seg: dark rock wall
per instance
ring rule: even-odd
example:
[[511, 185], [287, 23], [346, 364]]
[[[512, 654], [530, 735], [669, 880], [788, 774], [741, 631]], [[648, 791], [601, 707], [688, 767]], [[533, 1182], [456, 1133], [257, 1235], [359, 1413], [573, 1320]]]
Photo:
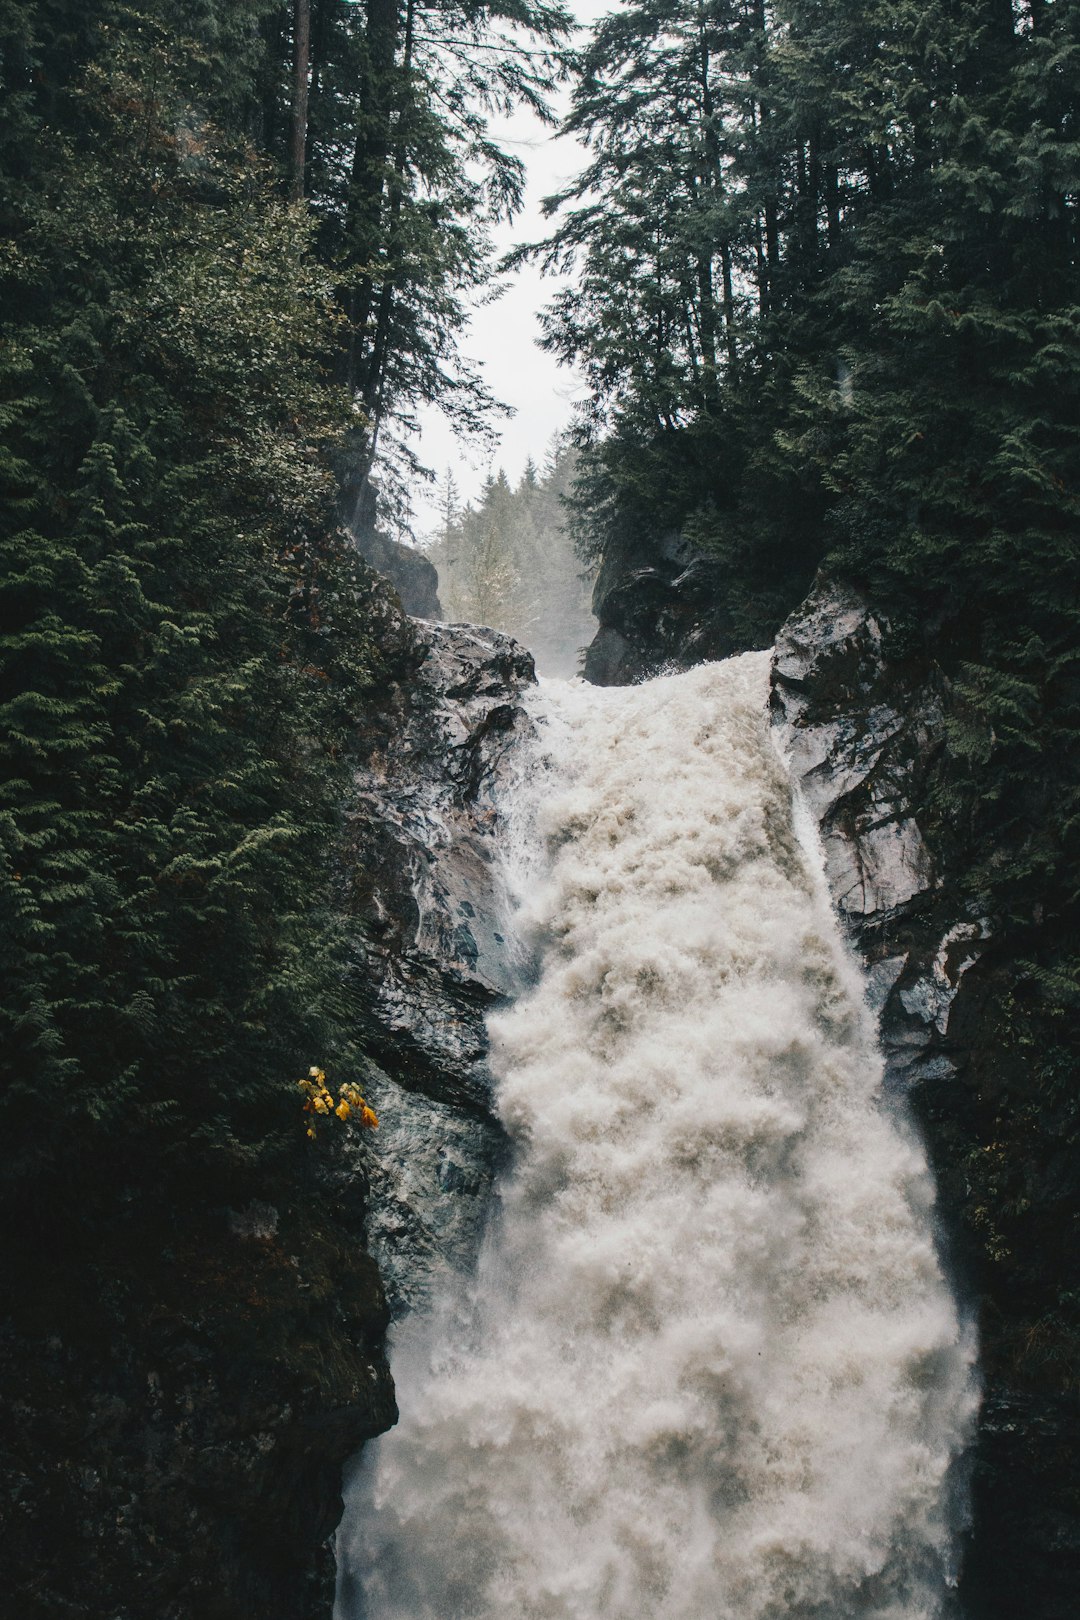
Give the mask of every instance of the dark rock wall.
[[364, 470], [366, 457], [346, 458], [339, 467], [339, 517], [364, 559], [386, 579], [394, 589], [406, 614], [423, 619], [439, 620], [443, 617], [438, 595], [438, 576], [436, 568], [419, 550], [395, 540], [380, 527], [377, 514], [378, 499], [376, 485]]
[[[362, 1251], [359, 1188], [347, 1189], [331, 1175], [314, 1171], [309, 1186], [296, 1189], [299, 1208], [181, 1211], [160, 1230], [142, 1215], [89, 1235], [74, 1231], [58, 1244], [43, 1275], [40, 1252], [30, 1251], [35, 1276], [8, 1294], [0, 1343], [0, 1367], [9, 1398], [4, 1417], [4, 1534], [0, 1547], [0, 1615], [20, 1620], [326, 1620], [334, 1575], [326, 1542], [340, 1513], [340, 1472], [346, 1456], [397, 1419], [384, 1349], [388, 1312], [376, 1268]], [[325, 1219], [316, 1233], [301, 1212], [304, 1199], [317, 1200]]]
[[724, 601], [722, 565], [675, 533], [646, 548], [627, 539], [621, 550], [607, 555], [601, 563], [593, 593], [593, 609], [600, 627], [586, 653], [583, 671], [586, 679], [597, 685], [631, 684], [666, 667], [685, 668], [741, 650], [733, 640]]
[[441, 620], [442, 611], [438, 595], [438, 573], [433, 564], [417, 549], [399, 542], [375, 527], [351, 529], [353, 537], [364, 559], [387, 578], [397, 592], [403, 609], [407, 614], [424, 619]]
[[[830, 886], [850, 937], [868, 964], [872, 996], [880, 1012], [887, 1085], [907, 1095], [937, 1171], [943, 1255], [984, 1332], [984, 1401], [971, 1470], [973, 1516], [960, 1590], [965, 1620], [1068, 1620], [1080, 1610], [1080, 1412], [1073, 1373], [1064, 1390], [1021, 1370], [998, 1348], [1002, 1321], [1023, 1333], [1027, 1302], [1011, 1296], [987, 1265], [979, 1210], [966, 1165], [980, 1141], [973, 1121], [986, 1110], [1007, 1057], [997, 1046], [995, 1005], [1011, 975], [995, 921], [966, 901], [959, 874], [932, 847], [924, 806], [950, 703], [949, 681], [931, 657], [914, 664], [889, 659], [882, 625], [857, 591], [822, 579], [776, 639], [772, 699], [777, 732], [808, 810], [819, 828]], [[1067, 1255], [1049, 1249], [1041, 1259], [1046, 1281], [1056, 1286], [1071, 1270]]]
[[484, 1015], [508, 989], [492, 838], [495, 784], [508, 768], [508, 745], [526, 723], [518, 699], [534, 676], [530, 656], [497, 633], [408, 623], [389, 588], [376, 586], [371, 619], [392, 678], [368, 704], [366, 725], [355, 739], [356, 793], [348, 812], [340, 904], [353, 941], [352, 999], [371, 1062], [365, 1085], [381, 1118], [377, 1133], [326, 1133], [274, 1207], [178, 1208], [152, 1218], [136, 1183], [119, 1190], [113, 1224], [52, 1231], [49, 1210], [26, 1211], [27, 1232], [7, 1235], [0, 1373], [11, 1396], [3, 1427], [5, 1535], [0, 1542], [0, 1617], [28, 1620], [329, 1620], [335, 1584], [331, 1535], [340, 1517], [342, 1464], [397, 1417], [384, 1341], [391, 1314], [419, 1302], [437, 1268], [469, 1264], [480, 1238], [504, 1138], [489, 1112]]

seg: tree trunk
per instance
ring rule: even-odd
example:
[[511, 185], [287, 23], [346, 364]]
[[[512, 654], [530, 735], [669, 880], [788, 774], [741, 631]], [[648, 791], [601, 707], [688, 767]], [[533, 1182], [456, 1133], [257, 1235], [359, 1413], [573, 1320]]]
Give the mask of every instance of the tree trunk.
[[723, 284], [723, 296], [725, 339], [728, 362], [729, 381], [736, 384], [738, 380], [738, 370], [735, 328], [735, 312], [733, 288], [732, 259], [731, 247], [727, 241], [723, 241], [720, 246]]
[[[349, 258], [355, 263], [370, 263], [385, 239], [386, 221], [384, 217], [388, 160], [391, 154], [392, 116], [395, 89], [391, 82], [398, 48], [400, 22], [398, 0], [369, 0], [365, 33], [365, 58], [359, 86], [361, 110], [355, 143], [349, 192], [347, 233]], [[349, 348], [347, 381], [351, 390], [372, 391], [364, 376], [371, 368], [364, 363], [375, 337], [370, 328], [376, 291], [375, 280], [368, 273], [350, 291], [347, 301], [352, 329]]]
[[290, 138], [290, 198], [296, 202], [304, 196], [310, 66], [311, 17], [310, 0], [294, 0], [294, 35], [292, 116]]
[[825, 169], [825, 192], [827, 219], [828, 246], [834, 251], [839, 246], [841, 235], [841, 200], [839, 172], [835, 164], [829, 162]]

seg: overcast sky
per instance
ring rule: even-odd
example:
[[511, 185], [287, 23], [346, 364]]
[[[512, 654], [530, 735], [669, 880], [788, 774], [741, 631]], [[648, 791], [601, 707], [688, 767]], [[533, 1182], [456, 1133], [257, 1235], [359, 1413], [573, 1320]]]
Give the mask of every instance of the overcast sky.
[[[512, 480], [518, 479], [530, 454], [539, 464], [554, 434], [569, 422], [574, 400], [583, 394], [575, 375], [537, 347], [537, 314], [553, 297], [560, 283], [530, 265], [515, 273], [499, 300], [476, 310], [462, 346], [469, 357], [479, 362], [488, 388], [516, 412], [501, 424], [501, 441], [493, 459], [458, 442], [436, 410], [422, 412], [420, 437], [414, 444], [423, 461], [441, 476], [450, 465], [464, 500], [476, 496], [487, 473], [503, 466]], [[539, 239], [552, 228], [540, 213], [540, 199], [555, 192], [581, 168], [585, 154], [575, 141], [555, 139], [529, 114], [521, 113], [497, 131], [509, 149], [524, 160], [528, 173], [526, 207], [510, 227], [502, 226], [496, 234], [496, 250], [501, 254], [517, 243]], [[415, 532], [419, 538], [436, 527], [434, 492], [420, 485], [415, 490]], [[578, 0], [573, 9], [584, 24], [612, 9], [611, 0]]]

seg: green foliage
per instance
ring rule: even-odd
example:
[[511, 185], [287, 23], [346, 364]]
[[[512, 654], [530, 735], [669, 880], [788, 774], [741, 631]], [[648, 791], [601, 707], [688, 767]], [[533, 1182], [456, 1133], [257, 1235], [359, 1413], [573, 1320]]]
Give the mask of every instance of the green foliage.
[[[560, 223], [541, 253], [551, 262], [578, 264], [580, 283], [548, 312], [548, 346], [584, 371], [593, 393], [583, 418], [579, 532], [592, 554], [613, 547], [628, 524], [661, 532], [681, 527], [719, 550], [730, 570], [733, 611], [751, 641], [768, 635], [826, 551], [899, 611], [914, 593], [968, 619], [973, 599], [1024, 597], [1053, 618], [1071, 558], [1064, 536], [1075, 519], [1077, 326], [1075, 66], [1078, 28], [1075, 6], [1035, 6], [1026, 17], [993, 4], [850, 6], [645, 0], [603, 20], [578, 58], [572, 128], [590, 143], [589, 166], [551, 205]], [[975, 635], [959, 651], [981, 658]]]
[[[382, 427], [434, 399], [476, 426], [487, 402], [455, 362], [465, 300], [487, 276], [484, 223], [515, 203], [519, 167], [488, 138], [488, 114], [543, 86], [561, 16], [545, 5], [431, 10], [314, 0], [307, 202], [286, 202], [293, 7], [287, 0], [0, 0], [0, 1188], [4, 1376], [21, 1398], [3, 1445], [11, 1561], [0, 1580], [20, 1616], [75, 1612], [262, 1615], [314, 1602], [303, 1566], [323, 1533], [321, 1463], [336, 1463], [327, 1411], [350, 1409], [343, 1445], [394, 1420], [378, 1275], [362, 1251], [361, 1194], [341, 1196], [339, 1123], [375, 1123], [358, 1087], [365, 1031], [345, 974], [334, 887], [351, 737], [412, 657], [407, 627], [338, 524], [341, 477], [368, 484]], [[311, 1142], [304, 1098], [335, 1127]], [[299, 1504], [280, 1486], [290, 1471], [314, 1482]], [[466, 70], [452, 83], [446, 65], [457, 51]]]
[[578, 537], [590, 556], [617, 548], [625, 534], [682, 530], [723, 557], [732, 623], [747, 644], [767, 639], [821, 560], [864, 583], [883, 614], [914, 627], [953, 680], [947, 756], [933, 802], [943, 835], [956, 845], [982, 901], [1015, 918], [1075, 905], [1078, 586], [1075, 534], [1080, 473], [1080, 284], [1077, 273], [1077, 6], [1036, 6], [1021, 14], [983, 0], [862, 8], [778, 0], [771, 6], [648, 0], [603, 20], [579, 58], [572, 126], [590, 142], [591, 164], [551, 207], [563, 216], [544, 254], [581, 265], [581, 289], [558, 299], [548, 315], [548, 345], [583, 368], [592, 386], [576, 500]]
[[148, 26], [68, 84], [65, 137], [48, 128], [34, 142], [35, 193], [25, 196], [4, 274], [0, 393], [5, 426], [0, 554], [0, 717], [2, 877], [4, 1198], [20, 1201], [29, 1187], [64, 1203], [112, 1198], [106, 1166], [162, 1189], [196, 1180], [206, 1197], [237, 1199], [295, 1150], [290, 1076], [324, 1053], [347, 1062], [353, 1040], [329, 937], [320, 939], [342, 780], [341, 746], [379, 664], [368, 579], [333, 523], [334, 484], [327, 458], [352, 416], [319, 365], [338, 340], [332, 278], [311, 256], [306, 220], [277, 200], [273, 181], [251, 154], [205, 120], [183, 119], [185, 55]]
[[[480, 8], [447, 0], [421, 7], [412, 0], [370, 0], [366, 6], [314, 0], [311, 20], [314, 58], [306, 180], [311, 207], [319, 222], [319, 255], [334, 268], [349, 323], [341, 360], [342, 373], [364, 409], [365, 429], [353, 452], [362, 462], [362, 483], [377, 463], [382, 504], [392, 521], [407, 504], [407, 482], [419, 470], [404, 441], [422, 404], [436, 402], [461, 434], [484, 438], [498, 408], [476, 369], [459, 356], [457, 345], [477, 294], [492, 277], [489, 228], [521, 206], [524, 169], [521, 160], [492, 134], [492, 119], [523, 103], [550, 121], [545, 97], [559, 73], [557, 46], [571, 24], [567, 10], [546, 0], [500, 0]], [[279, 149], [284, 121], [281, 87], [267, 105], [266, 125]]]
[[[454, 360], [467, 297], [487, 276], [485, 223], [519, 203], [522, 165], [489, 138], [488, 118], [522, 98], [541, 111], [565, 14], [548, 5], [460, 9], [315, 1], [305, 203], [284, 202], [293, 9], [274, 0], [187, 0], [182, 4], [10, 0], [0, 8], [2, 295], [0, 590], [5, 630], [0, 669], [5, 1004], [2, 1019], [10, 1195], [47, 1173], [73, 1197], [97, 1155], [233, 1184], [293, 1148], [287, 1077], [316, 1061], [350, 1062], [350, 1010], [343, 1005], [328, 909], [328, 861], [346, 777], [342, 750], [380, 666], [381, 601], [334, 522], [338, 468], [361, 462], [351, 484], [367, 489], [383, 423], [406, 421], [420, 401], [441, 400], [464, 426], [478, 429], [491, 402]], [[39, 1099], [63, 1088], [64, 1106], [42, 1132]]]

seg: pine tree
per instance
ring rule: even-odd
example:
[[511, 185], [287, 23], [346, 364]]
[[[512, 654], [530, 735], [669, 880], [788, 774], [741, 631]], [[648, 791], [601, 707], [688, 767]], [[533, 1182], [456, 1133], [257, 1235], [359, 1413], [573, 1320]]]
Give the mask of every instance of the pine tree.
[[567, 445], [556, 442], [542, 475], [530, 458], [516, 488], [512, 488], [504, 472], [488, 478], [478, 503], [450, 516], [432, 553], [440, 572], [440, 587], [448, 613], [467, 622], [490, 624], [508, 632], [534, 652], [541, 672], [569, 676], [576, 671], [579, 653], [591, 638], [594, 624], [589, 607], [590, 584], [568, 533], [565, 496], [572, 478], [574, 453]]

